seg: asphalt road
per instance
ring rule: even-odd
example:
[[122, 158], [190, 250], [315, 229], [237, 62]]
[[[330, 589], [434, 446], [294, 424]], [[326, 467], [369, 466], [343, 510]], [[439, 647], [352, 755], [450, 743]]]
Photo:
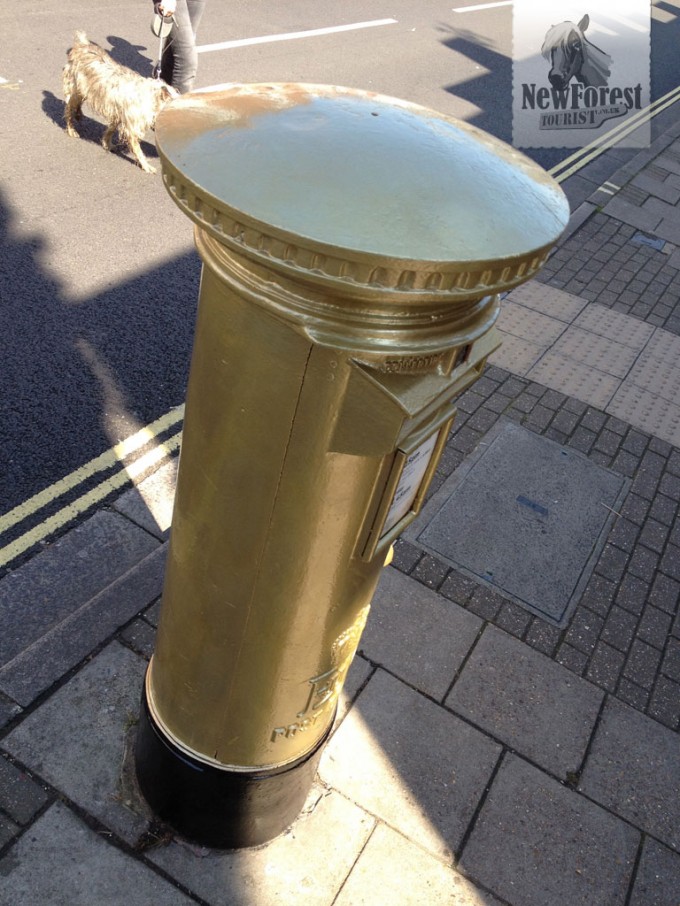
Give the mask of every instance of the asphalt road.
[[[150, 30], [152, 0], [122, 0], [115, 4], [69, 0], [53, 5], [39, 0], [1, 1], [2, 31], [0, 42], [0, 341], [2, 345], [0, 413], [0, 547], [110, 474], [102, 470], [85, 482], [73, 477], [74, 471], [183, 402], [200, 272], [190, 224], [166, 196], [159, 175], [145, 175], [127, 156], [103, 153], [98, 144], [103, 128], [96, 120], [85, 119], [80, 140], [69, 139], [64, 130], [61, 70], [75, 30], [83, 29], [122, 63], [149, 75], [158, 45]], [[258, 0], [209, 0], [198, 42], [202, 45], [231, 41], [231, 46], [201, 53], [198, 87], [229, 82], [300, 81], [352, 86], [401, 97], [461, 118], [511, 141], [511, 7], [504, 5], [468, 12], [454, 12], [468, 3], [413, 0], [295, 0], [277, 5]], [[653, 22], [651, 71], [653, 98], [679, 85], [680, 3], [663, 1]], [[69, 490], [24, 521], [3, 524], [3, 515], [63, 478]], [[235, 41], [393, 19], [351, 30], [233, 46]], [[532, 155], [548, 168], [570, 151], [537, 151]], [[598, 168], [616, 168], [616, 153]], [[153, 163], [155, 152], [150, 135], [146, 150]], [[655, 121], [652, 135], [664, 125]]]

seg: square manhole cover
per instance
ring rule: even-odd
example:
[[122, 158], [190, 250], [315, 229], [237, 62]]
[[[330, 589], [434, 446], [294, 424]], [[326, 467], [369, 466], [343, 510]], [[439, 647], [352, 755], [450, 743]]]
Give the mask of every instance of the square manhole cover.
[[628, 480], [596, 464], [578, 452], [555, 443], [513, 423], [499, 422], [485, 437], [478, 450], [465, 461], [431, 499], [416, 522], [407, 531], [404, 537], [470, 577], [492, 586], [499, 593], [558, 626], [564, 626], [584, 588], [607, 537], [608, 530], [627, 491]]

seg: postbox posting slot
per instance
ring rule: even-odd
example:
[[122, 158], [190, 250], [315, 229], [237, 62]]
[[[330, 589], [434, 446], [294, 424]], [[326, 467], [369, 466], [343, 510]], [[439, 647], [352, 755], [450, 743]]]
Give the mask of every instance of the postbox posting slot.
[[379, 360], [369, 363], [355, 360], [341, 408], [337, 415], [330, 449], [334, 452], [366, 456], [383, 456], [394, 451], [402, 438], [410, 437], [446, 406], [451, 410], [451, 400], [465, 391], [480, 375], [488, 357], [500, 344], [500, 338], [493, 328], [483, 337], [457, 347], [450, 356], [449, 370], [442, 374], [435, 363], [430, 371], [414, 373], [383, 370], [392, 360]]
[[[386, 461], [384, 470], [380, 474], [377, 486], [382, 488], [377, 507], [371, 507], [369, 513], [370, 527], [361, 546], [361, 558], [367, 562], [388, 548], [392, 543], [417, 516], [422, 506], [455, 417], [456, 409], [450, 405], [423, 429], [409, 436]], [[371, 520], [370, 513], [375, 514]]]
[[453, 368], [454, 370], [463, 364], [465, 364], [469, 361], [473, 346], [473, 344], [469, 343], [458, 348], [455, 352], [453, 360]]

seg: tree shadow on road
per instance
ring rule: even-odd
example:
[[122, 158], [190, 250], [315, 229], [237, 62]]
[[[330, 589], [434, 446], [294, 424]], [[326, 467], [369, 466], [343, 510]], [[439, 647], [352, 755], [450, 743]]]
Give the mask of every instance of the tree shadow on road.
[[479, 113], [470, 117], [467, 121], [480, 128], [489, 131], [506, 142], [510, 142], [512, 137], [512, 60], [504, 54], [498, 52], [489, 41], [482, 36], [468, 30], [458, 29], [442, 24], [439, 30], [451, 35], [441, 41], [443, 45], [477, 64], [481, 70], [480, 75], [466, 81], [444, 86], [444, 90], [471, 103], [479, 109]]

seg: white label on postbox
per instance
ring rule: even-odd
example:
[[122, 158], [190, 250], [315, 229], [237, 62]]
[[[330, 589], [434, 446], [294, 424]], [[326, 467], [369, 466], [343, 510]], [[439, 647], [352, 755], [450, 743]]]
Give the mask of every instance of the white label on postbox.
[[438, 432], [435, 432], [417, 448], [407, 456], [383, 529], [382, 536], [386, 534], [409, 512], [415, 500], [432, 457], [438, 440]]

